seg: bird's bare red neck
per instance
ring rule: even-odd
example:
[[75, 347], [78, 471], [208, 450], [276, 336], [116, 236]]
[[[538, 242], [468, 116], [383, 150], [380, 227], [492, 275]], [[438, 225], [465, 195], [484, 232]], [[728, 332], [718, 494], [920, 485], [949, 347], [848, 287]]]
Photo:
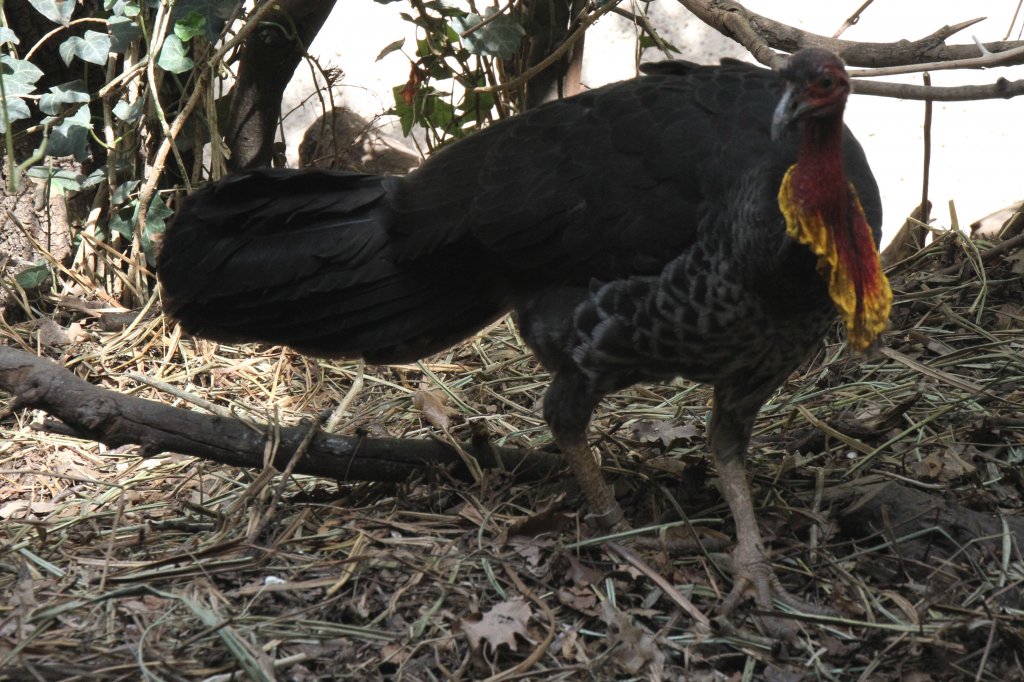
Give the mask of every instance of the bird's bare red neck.
[[794, 192], [808, 209], [815, 208], [827, 214], [836, 211], [845, 212], [845, 200], [837, 202], [837, 198], [845, 197], [847, 184], [844, 171], [842, 150], [843, 128], [841, 115], [822, 119], [809, 119], [805, 125], [797, 163], [792, 180]]
[[871, 227], [868, 223], [856, 193], [845, 177], [842, 148], [844, 131], [840, 112], [831, 117], [807, 119], [797, 162], [784, 178], [779, 197], [780, 208], [787, 219], [787, 233], [818, 256], [818, 270], [827, 282], [830, 295], [845, 320], [851, 345], [858, 350], [866, 349], [885, 327], [891, 303], [891, 292], [881, 266]]

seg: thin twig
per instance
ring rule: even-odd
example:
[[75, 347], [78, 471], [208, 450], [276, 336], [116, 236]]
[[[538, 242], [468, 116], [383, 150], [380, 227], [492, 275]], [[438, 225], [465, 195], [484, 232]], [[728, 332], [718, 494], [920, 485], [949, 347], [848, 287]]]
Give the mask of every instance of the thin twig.
[[849, 17], [848, 17], [832, 36], [833, 39], [838, 39], [842, 33], [859, 22], [862, 13], [872, 4], [873, 0], [867, 0]]

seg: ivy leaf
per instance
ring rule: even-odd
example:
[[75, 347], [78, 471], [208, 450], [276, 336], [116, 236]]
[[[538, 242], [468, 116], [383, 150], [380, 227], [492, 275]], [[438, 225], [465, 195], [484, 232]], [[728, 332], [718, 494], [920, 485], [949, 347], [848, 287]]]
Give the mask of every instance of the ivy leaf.
[[188, 14], [185, 18], [177, 21], [174, 25], [174, 34], [183, 42], [189, 42], [192, 38], [205, 35], [207, 31], [206, 24], [206, 17], [194, 11]]
[[50, 271], [48, 267], [43, 261], [26, 269], [15, 276], [15, 281], [23, 290], [30, 291], [37, 289], [50, 278]]
[[[45, 149], [45, 154], [49, 156], [64, 156], [73, 155], [76, 160], [82, 161], [89, 157], [88, 138], [91, 121], [90, 111], [87, 103], [74, 113], [66, 117], [57, 125], [51, 129]], [[48, 117], [43, 120], [44, 124], [54, 121], [53, 117]]]
[[121, 206], [128, 203], [133, 192], [138, 188], [141, 183], [139, 180], [132, 180], [121, 184], [116, 187], [112, 195], [112, 200], [115, 206]]
[[[175, 30], [177, 34], [177, 24], [181, 22], [189, 23], [189, 17], [194, 14], [202, 18], [204, 22], [203, 27], [206, 39], [211, 42], [215, 42], [222, 31], [228, 19], [232, 17], [238, 4], [237, 0], [178, 0], [174, 3], [171, 15], [171, 20], [175, 26]], [[182, 41], [187, 39], [178, 36]]]
[[138, 97], [132, 104], [122, 99], [113, 107], [112, 112], [119, 119], [128, 123], [133, 123], [140, 118], [143, 110], [144, 100], [142, 97]]
[[453, 18], [452, 23], [460, 35], [487, 20], [486, 24], [462, 37], [462, 42], [471, 53], [488, 55], [509, 59], [519, 48], [525, 32], [521, 25], [512, 17], [506, 14], [497, 14], [498, 10], [492, 7], [487, 7], [484, 12], [484, 17], [474, 14]]
[[39, 101], [39, 108], [45, 115], [56, 116], [61, 110], [61, 104], [66, 104], [87, 102], [91, 99], [83, 80], [79, 79], [74, 81], [51, 87], [49, 93], [42, 95]]
[[[168, 220], [174, 213], [164, 202], [161, 195], [156, 194], [151, 201], [147, 216], [145, 225], [140, 236], [141, 246], [150, 266], [155, 266], [154, 239], [165, 231]], [[125, 209], [115, 212], [108, 222], [108, 229], [121, 235], [126, 239], [131, 239], [134, 234], [138, 216], [138, 202], [135, 198], [131, 204], [130, 218], [126, 217], [129, 212]], [[119, 189], [126, 187], [122, 185]]]
[[34, 166], [25, 173], [30, 177], [47, 183], [58, 190], [63, 194], [69, 191], [75, 192], [97, 185], [106, 178], [106, 169], [101, 167], [86, 176], [69, 169], [57, 168], [46, 166]]
[[0, 55], [0, 75], [2, 75], [6, 97], [6, 101], [0, 103], [4, 110], [0, 112], [0, 132], [7, 132], [7, 127], [4, 123], [4, 113], [6, 113], [6, 119], [9, 123], [19, 120], [30, 118], [31, 113], [27, 104], [20, 96], [32, 94], [35, 90], [35, 83], [44, 74], [39, 68], [27, 61], [15, 59], [9, 55]]
[[640, 37], [639, 45], [642, 51], [645, 50], [655, 48], [661, 49], [663, 46], [666, 51], [679, 54], [681, 51], [673, 45], [663, 39], [659, 42], [652, 37], [646, 34], [645, 34]]
[[115, 212], [109, 219], [107, 227], [110, 234], [117, 233], [127, 240], [132, 240], [134, 229], [134, 221], [126, 217], [122, 214], [127, 212]]
[[[22, 98], [8, 96], [5, 102], [0, 102], [0, 105], [5, 105], [6, 118], [9, 123], [16, 121], [30, 118], [31, 114], [27, 104]], [[7, 128], [4, 124], [3, 118], [0, 118], [0, 133], [7, 133]], [[4, 116], [1, 112], [0, 116]]]
[[104, 9], [111, 15], [115, 17], [126, 17], [131, 18], [137, 16], [140, 12], [140, 4], [134, 0], [104, 0]]
[[411, 105], [406, 99], [406, 84], [393, 86], [393, 94], [395, 105], [388, 113], [399, 117], [400, 124], [403, 132], [403, 136], [407, 137], [411, 134], [412, 127], [415, 121], [414, 111]]
[[31, 94], [35, 89], [35, 83], [43, 74], [42, 70], [25, 60], [19, 60], [7, 55], [0, 55], [0, 68], [3, 74], [5, 93], [8, 97]]
[[82, 37], [73, 36], [64, 41], [58, 48], [60, 55], [67, 66], [76, 57], [90, 63], [101, 65], [105, 65], [111, 50], [111, 39], [108, 34], [87, 30]]
[[12, 29], [5, 27], [0, 27], [0, 45], [8, 43], [15, 45], [19, 45], [20, 40]]
[[68, 25], [71, 19], [76, 4], [76, 0], [29, 0], [29, 3], [41, 14], [52, 22], [64, 25]]
[[375, 61], [379, 62], [385, 57], [403, 47], [405, 42], [405, 38], [402, 38], [387, 45], [378, 55]]
[[[156, 194], [153, 198], [147, 213], [146, 223], [141, 236], [141, 244], [148, 263], [151, 267], [155, 267], [156, 263], [154, 248], [154, 239], [165, 232], [168, 220], [175, 213], [164, 202], [160, 194]], [[133, 218], [133, 223], [137, 217], [137, 206]]]
[[121, 16], [112, 16], [108, 22], [108, 29], [110, 37], [110, 51], [119, 54], [123, 54], [130, 46], [133, 41], [142, 37], [142, 31], [138, 24], [133, 20], [127, 17]]
[[175, 35], [168, 35], [165, 39], [157, 61], [157, 65], [164, 70], [173, 73], [178, 74], [189, 70], [194, 67], [194, 63], [187, 55], [187, 47], [185, 43]]

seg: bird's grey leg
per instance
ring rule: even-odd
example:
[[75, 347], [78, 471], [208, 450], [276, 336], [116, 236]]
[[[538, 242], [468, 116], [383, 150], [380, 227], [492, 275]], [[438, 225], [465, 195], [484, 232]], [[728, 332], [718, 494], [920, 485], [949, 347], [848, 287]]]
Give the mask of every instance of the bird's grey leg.
[[598, 463], [587, 442], [587, 431], [593, 410], [598, 401], [585, 377], [572, 370], [566, 370], [555, 375], [544, 397], [544, 416], [560, 449], [565, 457], [587, 501], [592, 517], [604, 531], [624, 530], [628, 527], [624, 520], [624, 515], [601, 471]]
[[730, 407], [731, 401], [722, 398], [717, 389], [711, 427], [711, 450], [721, 484], [721, 490], [733, 516], [736, 529], [737, 543], [733, 556], [733, 569], [734, 587], [721, 606], [721, 612], [728, 615], [745, 597], [752, 596], [760, 609], [771, 610], [774, 597], [799, 610], [817, 612], [821, 610], [795, 597], [784, 589], [768, 562], [755, 515], [753, 501], [745, 467], [745, 455], [754, 419], [760, 404], [742, 412]]

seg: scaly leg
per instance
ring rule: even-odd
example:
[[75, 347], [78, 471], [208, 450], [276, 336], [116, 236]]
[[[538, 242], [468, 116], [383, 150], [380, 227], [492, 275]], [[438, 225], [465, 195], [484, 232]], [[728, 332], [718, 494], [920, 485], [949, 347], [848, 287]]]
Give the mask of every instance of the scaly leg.
[[717, 389], [711, 428], [711, 450], [720, 479], [722, 492], [733, 516], [736, 528], [737, 544], [733, 554], [733, 588], [719, 610], [728, 615], [745, 597], [752, 597], [759, 608], [771, 611], [774, 598], [801, 611], [817, 613], [822, 610], [799, 599], [784, 589], [767, 560], [763, 542], [757, 523], [745, 466], [745, 453], [757, 407], [749, 415], [733, 410], [726, 400], [720, 400]]
[[605, 480], [595, 457], [586, 441], [585, 433], [556, 438], [560, 448], [568, 463], [587, 501], [592, 516], [602, 529], [609, 532], [627, 530], [629, 525], [624, 522], [624, 514], [611, 489]]
[[569, 369], [555, 375], [544, 397], [544, 416], [560, 449], [565, 457], [587, 501], [591, 514], [604, 531], [619, 531], [628, 529], [623, 513], [604, 477], [597, 461], [587, 442], [586, 435], [593, 409], [598, 401], [585, 377]]

